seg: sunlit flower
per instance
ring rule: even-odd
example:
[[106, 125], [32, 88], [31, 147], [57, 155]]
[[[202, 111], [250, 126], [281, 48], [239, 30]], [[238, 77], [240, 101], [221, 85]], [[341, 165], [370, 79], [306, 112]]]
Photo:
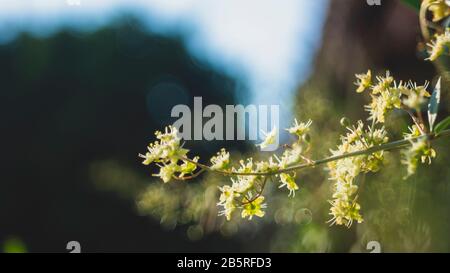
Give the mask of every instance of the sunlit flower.
[[364, 123], [360, 120], [358, 120], [356, 128], [355, 126], [351, 127], [347, 127], [347, 130], [349, 130], [349, 133], [342, 137], [343, 141], [344, 142], [349, 143], [353, 143], [358, 140], [361, 140], [364, 132], [363, 131]]
[[435, 39], [430, 43], [426, 44], [429, 46], [429, 52], [430, 56], [425, 60], [436, 61], [440, 56], [448, 52], [450, 44], [450, 29], [446, 29], [445, 33], [443, 34], [436, 35]]
[[233, 188], [236, 192], [240, 193], [244, 193], [250, 189], [251, 188], [252, 188], [256, 179], [256, 176], [252, 176], [246, 175], [244, 176], [238, 176], [238, 178], [236, 179], [231, 178], [231, 179], [233, 183]]
[[403, 99], [402, 103], [412, 109], [416, 109], [420, 108], [421, 105], [426, 102], [425, 98], [421, 96], [414, 92], [411, 92], [411, 93], [407, 98]]
[[308, 133], [310, 129], [311, 123], [312, 125], [312, 120], [308, 120], [305, 124], [304, 122], [298, 123], [297, 119], [294, 120], [294, 124], [292, 127], [285, 129], [291, 134], [293, 134], [298, 136], [299, 138]]
[[226, 217], [227, 221], [230, 221], [231, 219], [232, 213], [236, 210], [236, 206], [234, 202], [230, 200], [230, 201], [225, 202], [222, 206], [222, 210], [220, 210], [218, 215], [221, 216], [223, 216], [222, 215]]
[[277, 128], [274, 126], [271, 131], [267, 133], [263, 131], [262, 132], [264, 139], [262, 143], [256, 145], [259, 146], [260, 146], [261, 149], [264, 149], [270, 146], [271, 145], [276, 143], [277, 133]]
[[221, 192], [218, 205], [219, 204], [223, 204], [231, 200], [232, 200], [240, 195], [239, 193], [235, 192], [234, 188], [229, 186], [230, 185], [224, 185], [226, 186], [219, 187], [219, 189]]
[[436, 153], [434, 149], [430, 147], [425, 139], [419, 139], [415, 141], [411, 141], [411, 147], [407, 149], [402, 150], [402, 158], [401, 163], [407, 167], [407, 175], [403, 178], [405, 179], [414, 174], [417, 168], [420, 158], [420, 162], [425, 163], [431, 164], [431, 160], [436, 157]]
[[269, 161], [261, 161], [256, 163], [256, 172], [261, 173], [278, 170], [279, 168], [279, 164], [274, 161], [272, 156], [267, 160]]
[[421, 132], [419, 128], [415, 124], [410, 127], [408, 127], [409, 132], [403, 134], [404, 138], [405, 139], [409, 139], [420, 136], [421, 134]]
[[362, 92], [370, 87], [372, 83], [372, 77], [371, 70], [367, 70], [369, 71], [365, 74], [356, 74], [357, 81], [355, 83], [356, 86], [358, 86], [357, 90], [357, 93], [362, 93]]
[[[238, 175], [236, 179], [231, 178], [231, 179], [233, 183], [233, 188], [236, 192], [243, 193], [247, 192], [248, 190], [252, 188], [254, 184], [258, 177], [259, 176], [253, 175]], [[242, 160], [240, 160], [240, 166], [238, 169], [232, 168], [232, 171], [238, 173], [247, 173], [247, 174], [255, 172], [253, 168], [253, 162], [252, 158], [248, 158], [246, 161]]]
[[161, 166], [160, 171], [158, 174], [154, 174], [154, 176], [160, 177], [164, 182], [165, 183], [169, 182], [172, 178], [175, 172], [176, 172], [179, 170], [179, 166], [175, 163], [171, 163], [163, 166]]
[[197, 168], [197, 166], [194, 162], [198, 162], [199, 158], [198, 156], [197, 156], [192, 159], [193, 162], [188, 161], [183, 161], [183, 163], [184, 164], [180, 165], [180, 176], [178, 177], [183, 177], [188, 174], [192, 174]]
[[281, 173], [283, 174], [280, 174], [281, 184], [279, 187], [279, 188], [286, 187], [289, 191], [289, 195], [287, 196], [295, 196], [295, 191], [299, 189], [298, 186], [295, 181], [294, 177], [288, 174], [284, 173]]
[[229, 164], [229, 160], [230, 156], [229, 152], [226, 152], [226, 150], [222, 148], [217, 154], [217, 155], [212, 157], [210, 160], [213, 166], [209, 167], [213, 170], [223, 170], [228, 168]]
[[185, 155], [188, 151], [188, 150], [181, 148], [180, 145], [181, 138], [178, 136], [178, 132], [176, 128], [172, 126], [165, 127], [165, 132], [163, 133], [159, 131], [155, 132], [156, 137], [160, 140], [149, 144], [147, 148], [148, 151], [145, 155], [139, 154], [139, 157], [144, 158], [143, 163], [144, 165], [148, 165], [154, 162], [166, 162], [171, 160], [174, 161], [175, 157], [179, 157]]
[[[329, 179], [334, 181], [334, 187], [333, 200], [329, 202], [332, 206], [329, 213], [334, 217], [329, 221], [333, 224], [350, 226], [354, 221], [362, 223], [363, 219], [359, 212], [360, 206], [356, 202], [356, 195], [358, 187], [355, 183], [355, 179], [360, 173], [377, 172], [384, 160], [384, 154], [382, 150], [371, 154], [365, 154], [357, 156], [349, 157], [328, 163]], [[363, 150], [378, 145], [388, 142], [387, 132], [384, 127], [364, 129], [364, 122], [358, 121], [356, 126], [347, 127], [349, 132], [344, 136], [341, 136], [342, 143], [338, 146], [336, 150], [331, 150], [332, 156], [338, 156], [344, 154]]]
[[386, 77], [378, 76], [376, 78], [378, 82], [376, 85], [372, 86], [372, 93], [374, 94], [378, 94], [389, 89], [394, 80], [392, 76], [390, 76], [390, 72], [388, 71], [386, 71]]
[[331, 207], [330, 211], [330, 215], [332, 215], [332, 219], [330, 219], [328, 223], [340, 225], [344, 225], [350, 227], [354, 221], [361, 223], [363, 222], [363, 219], [359, 212], [360, 210], [360, 206], [355, 200], [351, 201], [346, 201], [339, 199], [334, 200], [330, 201]]
[[160, 148], [158, 144], [151, 143], [147, 148], [149, 152], [148, 151], [145, 155], [139, 154], [139, 157], [143, 158], [142, 164], [147, 165], [151, 164], [152, 163], [156, 160], [160, 158], [160, 153], [159, 155], [160, 149]]
[[242, 219], [248, 217], [250, 221], [251, 220], [253, 216], [264, 217], [265, 213], [262, 209], [266, 208], [266, 204], [262, 203], [264, 202], [264, 196], [260, 196], [251, 202], [244, 205], [243, 208], [241, 215]]
[[278, 166], [282, 169], [294, 164], [298, 163], [303, 159], [302, 155], [303, 149], [301, 145], [297, 143], [294, 143], [293, 145], [284, 151], [282, 156], [280, 160], [279, 158], [278, 161], [279, 161]]

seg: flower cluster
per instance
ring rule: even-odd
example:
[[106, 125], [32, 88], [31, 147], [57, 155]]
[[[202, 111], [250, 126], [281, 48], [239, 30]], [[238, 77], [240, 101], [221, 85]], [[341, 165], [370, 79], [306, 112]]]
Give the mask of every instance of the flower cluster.
[[[364, 86], [364, 90], [370, 88], [372, 89], [372, 102], [365, 107], [370, 114], [369, 120], [372, 120], [376, 123], [385, 123], [385, 116], [389, 110], [396, 108], [405, 110], [412, 115], [411, 110], [415, 111], [421, 118], [421, 106], [428, 101], [430, 94], [427, 90], [429, 83], [427, 82], [423, 85], [419, 85], [411, 81], [404, 83], [400, 81], [399, 83], [395, 82], [394, 78], [386, 71], [386, 77], [377, 77], [377, 83], [372, 86], [370, 76], [370, 70], [365, 76], [359, 75], [355, 75], [359, 81], [355, 82], [358, 86], [357, 92], [362, 92], [360, 91]], [[417, 166], [417, 162], [416, 157], [421, 154], [427, 155], [428, 161], [436, 154], [430, 147], [424, 147], [422, 144], [414, 143], [411, 148], [403, 152], [404, 158], [401, 162], [407, 166], [408, 173], [407, 177], [414, 173]], [[424, 133], [425, 124], [415, 124], [410, 129], [410, 133], [405, 134], [405, 139], [416, 137]]]
[[161, 178], [166, 183], [170, 181], [174, 177], [182, 178], [186, 175], [192, 174], [197, 168], [196, 162], [198, 161], [199, 157], [194, 157], [192, 161], [182, 160], [181, 159], [186, 157], [188, 150], [181, 147], [181, 139], [178, 135], [178, 130], [172, 126], [167, 126], [164, 133], [159, 131], [155, 132], [156, 137], [158, 140], [148, 145], [146, 154], [139, 154], [139, 157], [143, 158], [142, 164], [148, 165], [154, 162], [160, 167], [159, 173], [153, 175]]
[[[448, 27], [448, 23], [446, 19], [450, 14], [450, 5], [449, 1], [445, 0], [423, 0], [421, 10], [421, 14], [425, 14], [429, 10], [432, 14], [432, 22], [427, 22], [426, 16], [421, 16], [420, 20], [422, 27], [422, 33], [427, 41], [431, 39], [431, 42], [427, 43], [429, 56], [424, 60], [435, 61], [441, 56], [449, 54], [450, 38], [450, 31]], [[431, 25], [433, 29], [434, 34], [431, 38], [428, 29]]]
[[411, 144], [410, 148], [402, 150], [402, 158], [401, 163], [407, 166], [407, 173], [404, 179], [409, 177], [414, 174], [417, 168], [419, 162], [431, 164], [431, 160], [436, 157], [436, 153], [434, 149], [430, 145], [429, 141], [424, 138], [420, 139], [414, 141], [413, 139], [421, 135], [420, 130], [417, 125], [412, 125], [414, 126], [409, 127], [409, 132], [404, 134], [404, 139], [410, 140]]
[[262, 143], [256, 145], [259, 146], [260, 146], [261, 149], [264, 149], [268, 147], [276, 142], [276, 138], [277, 128], [275, 127], [273, 127], [271, 131], [266, 133], [267, 132], [262, 131], [263, 136], [264, 134], [264, 139]]
[[[334, 187], [333, 200], [329, 201], [331, 205], [330, 214], [333, 217], [330, 220], [331, 224], [344, 225], [350, 227], [354, 221], [359, 223], [363, 221], [360, 211], [360, 206], [357, 202], [357, 195], [358, 187], [355, 182], [357, 176], [361, 173], [376, 172], [379, 170], [384, 158], [384, 153], [382, 151], [371, 154], [368, 154], [350, 157], [334, 161], [328, 163], [329, 179], [334, 181]], [[387, 134], [384, 128], [376, 129], [371, 128], [365, 129], [363, 121], [358, 121], [356, 126], [347, 127], [348, 131], [346, 135], [341, 137], [341, 143], [336, 150], [331, 150], [332, 156], [339, 156], [348, 153], [359, 151], [388, 142]]]
[[[356, 74], [357, 93], [361, 93], [368, 89], [371, 90], [372, 102], [365, 107], [370, 114], [368, 119], [373, 121], [371, 128], [364, 129], [364, 123], [360, 120], [354, 127], [347, 127], [349, 132], [340, 138], [342, 143], [336, 149], [331, 151], [332, 155], [336, 156], [359, 151], [383, 144], [388, 141], [387, 133], [384, 127], [376, 128], [376, 124], [384, 124], [386, 114], [393, 109], [412, 109], [420, 112], [420, 107], [430, 95], [426, 90], [428, 83], [421, 86], [411, 81], [405, 84], [395, 82], [394, 78], [387, 71], [385, 76], [376, 76], [376, 83], [372, 83], [372, 74], [370, 70], [365, 74]], [[363, 222], [360, 212], [360, 206], [357, 202], [357, 195], [358, 187], [355, 183], [356, 178], [360, 173], [377, 172], [380, 168], [384, 158], [384, 151], [350, 157], [327, 163], [331, 180], [335, 181], [333, 199], [329, 202], [332, 206], [330, 210], [332, 224], [351, 226], [354, 221]], [[434, 151], [422, 142], [413, 143], [412, 148], [404, 152], [404, 162], [408, 167], [408, 173], [413, 173], [417, 165], [417, 157], [421, 156], [423, 161], [434, 156]], [[417, 125], [410, 128], [411, 133], [404, 137], [415, 137], [422, 133]]]
[[230, 160], [230, 155], [225, 149], [221, 149], [221, 151], [217, 153], [217, 156], [213, 156], [210, 160], [213, 166], [209, 167], [213, 170], [225, 170], [229, 168]]
[[[251, 219], [255, 216], [261, 217], [266, 214], [263, 210], [266, 206], [262, 192], [268, 179], [268, 175], [258, 175], [261, 174], [274, 173], [271, 177], [279, 178], [280, 184], [279, 188], [287, 187], [290, 196], [295, 196], [295, 193], [299, 188], [295, 180], [295, 173], [291, 174], [282, 172], [276, 173], [302, 161], [306, 158], [303, 156], [304, 148], [307, 144], [307, 137], [312, 121], [310, 120], [304, 123], [296, 120], [292, 127], [285, 129], [290, 133], [297, 137], [297, 141], [287, 148], [280, 157], [275, 155], [270, 157], [265, 161], [261, 161], [254, 163], [252, 157], [245, 160], [241, 160], [239, 168], [231, 167], [231, 173], [234, 174], [231, 178], [232, 184], [219, 187], [221, 193], [218, 204], [221, 208], [219, 214], [225, 216], [229, 221], [233, 213], [237, 209], [241, 209], [241, 217]], [[222, 149], [220, 153], [211, 159], [212, 164], [211, 168], [215, 170], [224, 170], [229, 164], [229, 154]], [[257, 145], [262, 149], [267, 145], [272, 144], [275, 133], [274, 128], [266, 136], [262, 143]]]
[[405, 179], [414, 174], [417, 168], [420, 159], [421, 162], [431, 164], [431, 159], [436, 157], [436, 153], [434, 149], [430, 147], [429, 143], [424, 139], [420, 139], [415, 141], [411, 141], [412, 144], [410, 148], [402, 150], [402, 158], [401, 163], [407, 166], [407, 175], [404, 177]]
[[427, 82], [423, 85], [418, 85], [411, 81], [404, 83], [401, 81], [397, 83], [387, 70], [386, 76], [376, 76], [376, 83], [372, 83], [371, 74], [370, 70], [365, 74], [357, 74], [356, 76], [358, 80], [355, 84], [357, 85], [357, 92], [360, 93], [367, 89], [371, 89], [371, 95], [372, 99], [371, 103], [365, 106], [370, 115], [369, 119], [376, 123], [385, 123], [385, 118], [387, 113], [394, 109], [400, 109], [404, 108], [413, 109], [417, 109], [427, 100], [425, 99], [431, 95], [425, 90], [428, 86]]
[[[424, 136], [428, 132], [421, 117], [420, 109], [430, 96], [427, 90], [428, 84], [418, 85], [410, 81], [405, 84], [401, 82], [397, 83], [388, 71], [385, 76], [377, 76], [374, 84], [370, 70], [365, 74], [356, 75], [357, 92], [361, 93], [370, 89], [372, 101], [366, 108], [370, 113], [368, 120], [372, 120], [371, 126], [367, 126], [360, 120], [351, 127], [346, 117], [340, 121], [349, 131], [341, 137], [341, 142], [335, 150], [331, 150], [331, 157], [326, 161], [330, 180], [334, 181], [330, 212], [332, 224], [351, 226], [353, 222], [362, 222], [361, 208], [357, 201], [358, 195], [357, 177], [361, 174], [378, 172], [383, 164], [385, 151], [377, 148], [388, 142], [387, 133], [383, 125], [387, 112], [393, 109], [404, 109], [413, 117], [414, 125], [409, 128], [409, 133], [404, 134], [405, 139], [411, 141], [411, 147], [402, 151], [402, 163], [407, 166], [407, 177], [414, 173], [419, 162], [430, 162], [437, 154]], [[266, 160], [254, 162], [252, 158], [240, 160], [237, 168], [230, 163], [230, 153], [223, 149], [210, 159], [210, 166], [198, 163], [199, 157], [187, 158], [188, 150], [183, 148], [177, 129], [171, 126], [165, 128], [164, 132], [156, 132], [156, 141], [149, 144], [145, 155], [140, 154], [144, 165], [154, 163], [160, 167], [159, 173], [154, 174], [166, 183], [172, 179], [179, 180], [191, 179], [204, 171], [214, 171], [230, 177], [232, 184], [219, 187], [220, 193], [218, 205], [220, 209], [219, 214], [230, 220], [235, 210], [240, 210], [241, 217], [251, 219], [255, 216], [264, 217], [266, 205], [263, 193], [267, 181], [278, 181], [280, 188], [287, 188], [289, 197], [294, 197], [299, 188], [295, 178], [298, 166], [304, 167], [315, 166], [315, 162], [304, 155], [310, 149], [309, 134], [312, 121], [298, 122], [296, 118], [292, 127], [285, 129], [297, 139], [291, 145], [284, 145], [284, 151], [279, 155], [274, 154]], [[262, 143], [257, 145], [262, 148], [273, 143], [276, 132], [274, 127], [266, 136]], [[416, 112], [417, 117], [413, 116], [412, 110]], [[200, 166], [201, 170], [195, 173]]]
[[429, 47], [429, 57], [425, 60], [433, 61], [437, 60], [439, 57], [445, 54], [449, 54], [450, 42], [450, 29], [447, 28], [443, 34], [436, 34], [434, 38], [431, 42], [427, 44]]
[[255, 215], [261, 218], [265, 214], [262, 209], [267, 206], [261, 202], [265, 199], [261, 194], [261, 189], [266, 182], [264, 177], [257, 175], [243, 175], [259, 172], [261, 172], [261, 168], [264, 164], [254, 164], [252, 158], [250, 158], [245, 161], [241, 159], [239, 168], [232, 167], [231, 171], [234, 173], [244, 174], [242, 175], [237, 175], [231, 178], [232, 186], [226, 185], [218, 188], [221, 192], [218, 204], [222, 208], [218, 215], [224, 215], [230, 221], [233, 212], [237, 209], [243, 209], [241, 214], [242, 218], [248, 217], [250, 220]]

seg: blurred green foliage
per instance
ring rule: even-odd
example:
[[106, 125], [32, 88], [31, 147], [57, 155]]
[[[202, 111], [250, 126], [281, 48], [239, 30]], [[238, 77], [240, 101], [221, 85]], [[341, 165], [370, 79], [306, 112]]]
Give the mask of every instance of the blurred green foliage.
[[3, 253], [26, 253], [27, 251], [26, 245], [18, 238], [14, 237], [10, 237], [6, 239], [3, 244]]

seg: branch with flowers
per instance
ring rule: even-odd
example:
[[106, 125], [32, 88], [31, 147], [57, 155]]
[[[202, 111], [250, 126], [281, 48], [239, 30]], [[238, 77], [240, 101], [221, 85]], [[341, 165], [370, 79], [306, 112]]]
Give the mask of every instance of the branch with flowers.
[[[347, 128], [347, 133], [341, 136], [339, 145], [330, 151], [330, 156], [315, 160], [309, 157], [311, 146], [309, 138], [312, 121], [302, 122], [295, 121], [291, 127], [285, 130], [295, 137], [295, 142], [284, 146], [284, 151], [280, 154], [273, 154], [265, 160], [255, 162], [251, 157], [234, 164], [230, 159], [230, 153], [222, 149], [206, 163], [201, 163], [198, 156], [188, 156], [189, 150], [185, 148], [176, 128], [172, 126], [166, 127], [164, 132], [155, 132], [157, 140], [147, 146], [147, 153], [138, 155], [143, 159], [143, 165], [157, 164], [160, 173], [154, 174], [166, 183], [173, 181], [184, 181], [194, 179], [206, 172], [210, 172], [229, 177], [232, 182], [228, 185], [218, 186], [221, 193], [217, 204], [220, 208], [219, 215], [224, 215], [228, 221], [236, 211], [240, 211], [241, 218], [264, 217], [266, 206], [264, 193], [267, 183], [277, 183], [279, 188], [286, 188], [290, 197], [294, 197], [299, 188], [296, 181], [297, 174], [302, 170], [326, 164], [329, 178], [334, 184], [332, 196], [329, 201], [330, 205], [330, 223], [350, 227], [353, 222], [361, 223], [363, 219], [358, 201], [358, 186], [355, 180], [359, 175], [378, 172], [382, 169], [387, 151], [400, 149], [402, 164], [406, 166], [405, 179], [414, 174], [420, 162], [430, 164], [437, 154], [432, 145], [432, 140], [450, 136], [450, 116], [436, 124], [441, 94], [441, 79], [438, 80], [431, 94], [427, 91], [429, 82], [419, 85], [411, 81], [405, 82], [395, 80], [387, 71], [385, 75], [373, 77], [370, 69], [366, 74], [356, 74], [356, 93], [370, 92], [371, 102], [363, 108], [370, 114], [366, 122], [360, 120], [353, 124], [346, 118], [341, 118], [341, 124]], [[450, 31], [441, 29], [435, 26], [440, 21], [450, 15], [450, 7], [442, 0], [424, 0], [422, 4], [420, 14], [422, 31], [425, 39], [430, 37], [429, 27], [433, 27], [434, 35], [429, 45], [429, 56], [426, 60], [437, 61], [440, 56], [448, 54], [450, 43]], [[403, 111], [411, 117], [411, 125], [408, 132], [403, 132], [403, 139], [390, 141], [384, 124], [388, 114], [394, 110]], [[263, 149], [275, 142], [275, 128], [265, 136], [264, 142], [257, 145]], [[433, 24], [424, 21], [428, 12], [433, 13]], [[427, 122], [421, 108], [427, 104]]]

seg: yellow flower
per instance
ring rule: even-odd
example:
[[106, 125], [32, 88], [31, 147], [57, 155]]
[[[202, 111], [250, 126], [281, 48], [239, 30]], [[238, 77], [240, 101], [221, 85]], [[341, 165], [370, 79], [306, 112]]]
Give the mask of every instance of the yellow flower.
[[278, 164], [274, 161], [272, 156], [267, 160], [269, 161], [261, 161], [256, 163], [256, 172], [266, 172], [278, 170], [279, 168]]
[[430, 43], [426, 44], [430, 47], [429, 52], [430, 55], [426, 60], [434, 61], [440, 57], [442, 55], [447, 52], [450, 45], [450, 30], [448, 29], [447, 28], [444, 34], [436, 35], [435, 40]]
[[[139, 157], [143, 158], [142, 164], [147, 165], [149, 165], [157, 159], [160, 158], [157, 155], [151, 152], [147, 152], [145, 155], [141, 154], [139, 154]], [[151, 146], [149, 146], [148, 149], [151, 149]], [[150, 145], [152, 145], [151, 143]]]
[[256, 180], [256, 176], [251, 176], [247, 175], [249, 176], [238, 176], [238, 179], [236, 180], [235, 181], [232, 177], [231, 179], [233, 182], [233, 188], [236, 192], [241, 193], [243, 193], [247, 191], [253, 187], [254, 185], [254, 181]]
[[411, 141], [411, 148], [402, 150], [402, 158], [401, 163], [407, 166], [407, 175], [403, 178], [405, 179], [414, 174], [417, 168], [420, 159], [422, 163], [426, 163], [431, 164], [431, 160], [436, 157], [436, 153], [434, 149], [430, 147], [425, 139], [420, 139], [416, 141]]
[[[179, 177], [184, 177], [184, 175], [191, 174], [197, 169], [197, 165], [195, 163], [187, 161], [183, 161], [183, 163], [184, 164], [180, 165], [180, 173]], [[198, 156], [197, 156], [192, 159], [194, 162], [198, 162], [199, 158]]]
[[295, 196], [295, 191], [299, 189], [298, 185], [295, 183], [295, 179], [290, 175], [285, 173], [281, 173], [283, 174], [280, 174], [281, 183], [283, 183], [278, 187], [281, 188], [285, 186], [286, 186], [289, 191], [289, 195], [287, 196]]
[[380, 96], [372, 96], [372, 102], [368, 105], [365, 106], [366, 111], [370, 112], [369, 113], [369, 120], [373, 120], [378, 123], [384, 123], [385, 121], [385, 115], [388, 109], [388, 105], [387, 101]]
[[372, 86], [372, 92], [373, 94], [377, 94], [382, 92], [385, 91], [390, 88], [391, 85], [394, 81], [393, 77], [391, 76], [389, 71], [386, 71], [386, 75], [385, 77], [379, 76], [376, 77], [378, 81], [378, 82], [376, 85]]
[[356, 201], [356, 199], [352, 201], [345, 201], [340, 199], [336, 199], [332, 201], [329, 201], [332, 206], [330, 210], [330, 215], [334, 216], [328, 221], [333, 225], [335, 224], [340, 225], [345, 225], [350, 228], [352, 224], [355, 220], [359, 223], [363, 222], [363, 219], [359, 212], [360, 210], [360, 205]]
[[303, 159], [302, 155], [303, 149], [301, 145], [297, 143], [294, 143], [291, 147], [284, 151], [282, 156], [280, 160], [278, 157], [276, 157], [279, 162], [278, 164], [279, 168], [283, 169], [291, 165], [295, 164], [299, 162]]
[[426, 101], [423, 97], [419, 95], [415, 92], [411, 92], [409, 96], [405, 99], [403, 99], [402, 103], [412, 109], [419, 109], [422, 104], [426, 102]]
[[263, 204], [264, 198], [263, 196], [260, 196], [251, 202], [244, 205], [243, 208], [241, 215], [242, 219], [248, 217], [250, 221], [254, 215], [259, 217], [263, 217], [266, 213], [261, 209], [266, 208], [266, 204]]
[[226, 217], [227, 221], [230, 221], [231, 219], [232, 213], [235, 211], [236, 207], [234, 203], [235, 202], [229, 201], [223, 204], [223, 211], [222, 209], [219, 213], [219, 217], [220, 216], [224, 215]]
[[261, 149], [264, 149], [271, 145], [276, 143], [277, 132], [277, 128], [274, 126], [271, 131], [267, 133], [267, 132], [262, 131], [263, 135], [264, 135], [264, 139], [262, 143], [256, 145], [256, 146], [260, 146]]
[[229, 159], [230, 155], [223, 147], [217, 154], [217, 156], [212, 157], [210, 160], [213, 166], [209, 167], [213, 170], [223, 170], [228, 168], [229, 164]]
[[356, 91], [357, 93], [361, 93], [365, 90], [371, 86], [372, 82], [372, 77], [371, 70], [367, 70], [369, 71], [365, 74], [356, 74], [357, 81], [355, 83], [356, 87], [357, 85], [358, 87]]
[[226, 185], [218, 188], [222, 192], [219, 199], [219, 203], [217, 204], [223, 204], [232, 199], [239, 196], [239, 194], [235, 193], [232, 187]]
[[404, 133], [403, 135], [405, 140], [406, 139], [410, 139], [414, 137], [417, 137], [421, 135], [421, 132], [417, 126], [418, 125], [413, 125], [410, 127], [408, 127], [409, 131], [409, 133]]
[[161, 166], [159, 174], [155, 174], [154, 176], [160, 177], [163, 181], [165, 183], [169, 182], [176, 171], [178, 171], [179, 167], [176, 163], [171, 163], [163, 166]]
[[298, 123], [297, 119], [294, 120], [294, 124], [292, 127], [285, 129], [291, 134], [293, 134], [298, 136], [299, 138], [309, 132], [311, 124], [312, 124], [312, 120], [308, 120], [306, 123], [300, 122], [302, 123]]

